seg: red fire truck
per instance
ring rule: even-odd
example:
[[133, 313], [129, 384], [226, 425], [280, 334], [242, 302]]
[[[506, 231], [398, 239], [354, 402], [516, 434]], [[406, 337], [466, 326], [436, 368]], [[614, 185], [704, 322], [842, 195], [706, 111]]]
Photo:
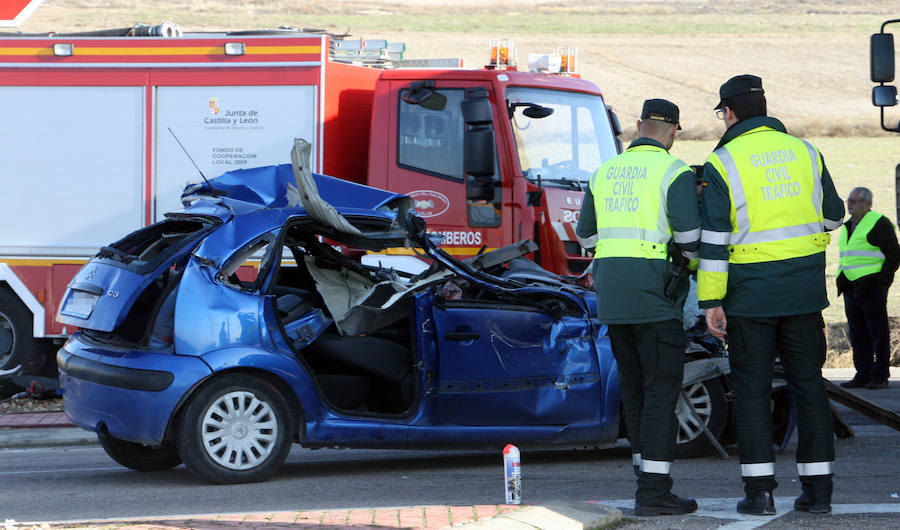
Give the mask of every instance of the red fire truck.
[[[540, 244], [534, 258], [545, 268], [562, 275], [580, 275], [590, 262], [573, 234], [584, 189], [593, 170], [620, 150], [618, 123], [595, 85], [574, 73], [575, 51], [530, 55], [531, 71], [517, 68], [515, 49], [507, 39], [490, 42], [488, 66], [466, 69], [456, 60], [403, 61], [403, 45], [287, 29], [222, 33], [185, 33], [170, 24], [75, 34], [0, 34], [0, 183], [0, 370], [22, 365], [25, 372], [38, 373], [52, 357], [53, 345], [72, 331], [54, 320], [60, 299], [72, 276], [100, 247], [177, 209], [184, 184], [201, 180], [194, 163], [209, 177], [236, 168], [285, 163], [295, 137], [312, 140], [314, 171], [411, 195], [431, 231], [443, 233], [445, 248], [458, 255], [471, 255], [528, 238]], [[411, 259], [400, 250], [394, 255], [377, 256], [378, 261]]]

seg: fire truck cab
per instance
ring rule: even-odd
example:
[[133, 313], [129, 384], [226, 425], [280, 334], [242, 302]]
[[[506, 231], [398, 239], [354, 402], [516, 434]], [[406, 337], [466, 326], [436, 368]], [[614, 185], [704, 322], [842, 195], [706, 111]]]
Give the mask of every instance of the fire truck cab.
[[[582, 79], [497, 69], [461, 70], [394, 70], [381, 72], [375, 91], [367, 181], [369, 185], [409, 194], [415, 199], [417, 211], [428, 221], [430, 231], [443, 233], [445, 247], [455, 254], [473, 254], [483, 247], [496, 248], [524, 238], [537, 241], [541, 249], [536, 259], [544, 268], [561, 275], [582, 274], [591, 260], [579, 245], [573, 231], [581, 208], [581, 199], [592, 174], [601, 163], [617, 154], [616, 134], [609, 113], [596, 85]], [[373, 129], [379, 123], [386, 135]]]

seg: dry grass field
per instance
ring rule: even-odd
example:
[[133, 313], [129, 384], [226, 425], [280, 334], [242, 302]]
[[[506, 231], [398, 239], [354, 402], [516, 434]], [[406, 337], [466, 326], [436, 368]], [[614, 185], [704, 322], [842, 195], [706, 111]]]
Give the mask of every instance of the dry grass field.
[[547, 52], [558, 46], [576, 46], [579, 51], [579, 69], [584, 77], [598, 83], [622, 119], [623, 125], [632, 129], [643, 98], [666, 97], [682, 107], [684, 138], [711, 139], [720, 132], [712, 112], [720, 82], [739, 73], [753, 73], [763, 77], [772, 114], [783, 118], [795, 132], [807, 136], [867, 136], [879, 134], [877, 114], [871, 106], [868, 76], [868, 39], [885, 19], [900, 15], [900, 5], [882, 0], [716, 0], [497, 0], [489, 3], [478, 0], [306, 0], [47, 0], [20, 29], [23, 33], [123, 27], [139, 22], [156, 24], [169, 19], [187, 30], [249, 29], [287, 25], [408, 43], [407, 57], [462, 57], [469, 66], [481, 65], [487, 58], [489, 37], [511, 37], [518, 46], [520, 63], [526, 62], [529, 52]]
[[[468, 66], [478, 66], [487, 59], [489, 38], [508, 37], [516, 40], [520, 64], [527, 61], [528, 52], [547, 52], [560, 45], [578, 47], [578, 66], [582, 76], [597, 83], [618, 113], [629, 137], [644, 98], [661, 96], [680, 104], [684, 130], [674, 152], [690, 163], [702, 163], [723, 130], [713, 113], [720, 83], [733, 75], [750, 72], [763, 78], [771, 114], [782, 119], [790, 132], [810, 138], [823, 152], [839, 193], [845, 198], [853, 186], [865, 185], [875, 192], [875, 209], [894, 217], [894, 167], [900, 160], [900, 136], [881, 132], [877, 109], [871, 106], [868, 52], [869, 35], [878, 31], [883, 20], [900, 17], [900, 5], [882, 0], [686, 0], [674, 1], [652, 0], [394, 0], [388, 1], [354, 0], [47, 0], [19, 30], [25, 33], [123, 27], [139, 22], [157, 24], [167, 20], [178, 23], [185, 31], [272, 28], [283, 25], [406, 42], [408, 58], [462, 57]], [[832, 304], [825, 315], [836, 331], [844, 319], [841, 300], [834, 297], [833, 272], [836, 265], [836, 243], [831, 243], [829, 281]], [[892, 315], [900, 315], [900, 288], [895, 288], [890, 304]], [[900, 111], [887, 113], [895, 125], [900, 118]]]

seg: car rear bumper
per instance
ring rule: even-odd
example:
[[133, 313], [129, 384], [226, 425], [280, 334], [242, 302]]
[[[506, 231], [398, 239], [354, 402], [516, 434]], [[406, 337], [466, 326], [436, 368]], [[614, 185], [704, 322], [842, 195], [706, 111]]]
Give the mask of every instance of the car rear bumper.
[[179, 405], [191, 388], [211, 374], [211, 370], [200, 358], [137, 350], [121, 350], [88, 344], [76, 334], [57, 353], [61, 390], [64, 400], [64, 411], [72, 423], [88, 430], [97, 431], [105, 429], [115, 438], [152, 445], [160, 444], [163, 440], [170, 422]]

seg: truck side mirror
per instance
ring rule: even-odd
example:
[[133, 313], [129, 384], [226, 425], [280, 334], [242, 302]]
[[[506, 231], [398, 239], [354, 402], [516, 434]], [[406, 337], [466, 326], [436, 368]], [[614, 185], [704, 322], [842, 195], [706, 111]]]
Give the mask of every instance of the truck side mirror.
[[894, 44], [893, 34], [889, 33], [880, 33], [871, 35], [870, 42], [870, 72], [872, 82], [881, 83], [894, 81], [895, 71]]
[[872, 96], [872, 102], [874, 106], [883, 107], [894, 106], [898, 104], [898, 96], [897, 87], [890, 85], [882, 85], [873, 87]]
[[466, 197], [468, 201], [493, 201], [494, 197], [495, 189], [494, 185], [490, 178], [468, 176], [466, 186]]
[[464, 170], [465, 174], [477, 177], [492, 177], [495, 171], [494, 152], [494, 137], [493, 130], [488, 127], [470, 129], [465, 132], [464, 141]]
[[492, 109], [486, 91], [482, 92], [471, 91], [469, 99], [464, 100], [461, 104], [461, 113], [466, 124], [472, 126], [484, 126], [491, 125], [493, 121]]
[[493, 114], [487, 90], [479, 88], [469, 89], [468, 98], [461, 103], [461, 113], [468, 129], [464, 132], [463, 147], [463, 169], [465, 174], [477, 177], [490, 177], [494, 175], [495, 170], [494, 151]]

